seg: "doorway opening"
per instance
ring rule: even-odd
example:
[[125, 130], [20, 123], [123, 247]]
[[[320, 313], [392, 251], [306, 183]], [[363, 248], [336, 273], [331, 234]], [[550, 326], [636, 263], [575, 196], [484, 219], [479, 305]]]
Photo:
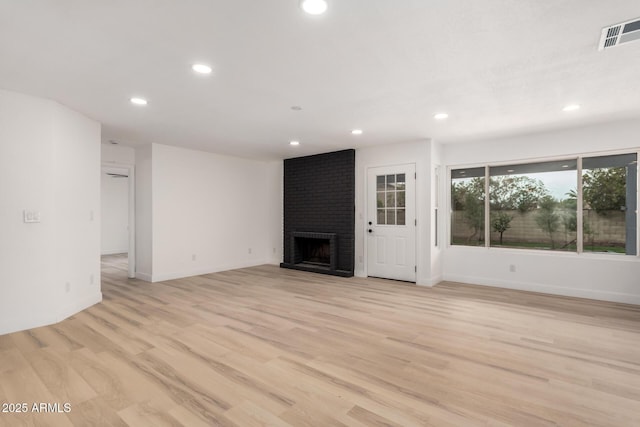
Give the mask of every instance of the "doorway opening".
[[111, 268], [125, 271], [128, 278], [135, 278], [135, 205], [134, 192], [135, 184], [134, 169], [133, 165], [103, 164], [101, 170], [101, 253], [103, 266], [107, 265]]

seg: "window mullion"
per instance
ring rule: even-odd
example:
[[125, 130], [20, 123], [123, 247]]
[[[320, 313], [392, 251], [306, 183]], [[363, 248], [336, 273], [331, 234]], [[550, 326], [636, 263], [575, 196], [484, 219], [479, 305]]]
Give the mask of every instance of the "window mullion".
[[582, 158], [581, 156], [577, 158], [577, 187], [576, 226], [576, 239], [577, 253], [579, 254], [583, 253], [584, 247], [584, 242], [583, 233], [584, 229], [583, 224], [584, 219], [583, 216], [583, 197], [582, 162]]
[[485, 200], [484, 211], [485, 213], [484, 218], [485, 230], [484, 228], [485, 236], [485, 247], [490, 247], [490, 235], [491, 231], [490, 210], [490, 193], [489, 195], [490, 187], [490, 167], [485, 165]]
[[636, 209], [635, 213], [636, 223], [636, 257], [640, 257], [640, 220], [639, 216], [640, 206], [639, 200], [640, 202], [640, 150], [636, 154]]

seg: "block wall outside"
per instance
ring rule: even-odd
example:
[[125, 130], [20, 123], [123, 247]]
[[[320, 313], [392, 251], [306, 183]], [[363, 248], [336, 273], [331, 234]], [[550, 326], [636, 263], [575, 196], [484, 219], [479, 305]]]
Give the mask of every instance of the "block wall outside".
[[[584, 237], [585, 244], [604, 245], [619, 245], [624, 246], [626, 237], [625, 211], [609, 211], [599, 214], [592, 210], [585, 210], [583, 219], [587, 227]], [[549, 234], [541, 229], [535, 220], [540, 212], [532, 211], [522, 213], [518, 211], [503, 211], [513, 218], [510, 223], [510, 228], [503, 235], [503, 242], [549, 242]], [[469, 227], [463, 211], [453, 211], [452, 216], [452, 237], [456, 240], [464, 240], [473, 234], [473, 229]], [[561, 219], [559, 228], [553, 235], [555, 241], [559, 243], [568, 242], [575, 239], [575, 233], [565, 229]], [[492, 240], [499, 240], [499, 233], [492, 231]]]

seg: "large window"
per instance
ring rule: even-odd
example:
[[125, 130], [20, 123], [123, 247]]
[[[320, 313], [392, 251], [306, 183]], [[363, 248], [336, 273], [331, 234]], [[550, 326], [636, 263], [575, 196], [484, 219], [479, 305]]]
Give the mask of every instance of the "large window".
[[491, 246], [496, 246], [560, 250], [576, 250], [577, 235], [576, 231], [577, 213], [577, 160], [573, 160], [511, 165], [490, 168], [490, 206]]
[[600, 252], [637, 255], [637, 153], [626, 154], [474, 168], [451, 170], [451, 244], [458, 245], [523, 248], [559, 251]]

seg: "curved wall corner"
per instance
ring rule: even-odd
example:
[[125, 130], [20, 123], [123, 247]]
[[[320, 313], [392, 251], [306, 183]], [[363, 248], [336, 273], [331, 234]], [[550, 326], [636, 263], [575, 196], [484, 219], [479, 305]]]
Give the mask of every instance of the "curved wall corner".
[[[100, 124], [52, 101], [8, 91], [0, 90], [0, 237], [0, 334], [32, 328], [57, 322], [94, 304], [101, 301], [100, 282]], [[40, 219], [35, 222], [25, 222], [27, 217]]]

